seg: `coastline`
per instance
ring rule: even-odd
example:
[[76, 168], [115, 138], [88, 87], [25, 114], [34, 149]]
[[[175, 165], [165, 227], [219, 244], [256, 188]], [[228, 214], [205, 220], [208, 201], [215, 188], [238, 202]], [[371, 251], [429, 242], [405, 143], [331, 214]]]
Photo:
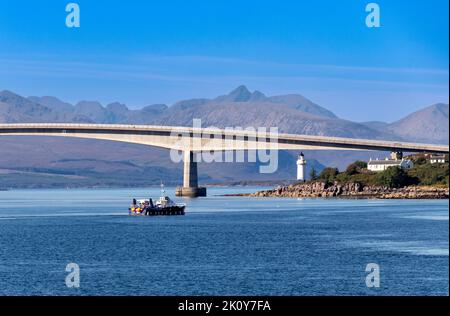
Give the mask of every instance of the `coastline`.
[[310, 183], [300, 183], [272, 189], [243, 194], [231, 194], [226, 196], [264, 197], [297, 198], [320, 198], [375, 199], [449, 199], [449, 187], [424, 186], [409, 186], [401, 188], [391, 188], [379, 186], [364, 186], [358, 183], [351, 183], [341, 184], [335, 183], [329, 185], [323, 182], [312, 182]]

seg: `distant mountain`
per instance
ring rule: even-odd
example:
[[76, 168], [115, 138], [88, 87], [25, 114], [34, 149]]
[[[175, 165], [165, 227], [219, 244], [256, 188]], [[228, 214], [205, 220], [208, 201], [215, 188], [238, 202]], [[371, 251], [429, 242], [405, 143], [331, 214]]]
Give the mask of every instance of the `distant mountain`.
[[178, 102], [159, 114], [148, 118], [151, 124], [191, 126], [194, 118], [200, 118], [204, 127], [212, 126], [224, 128], [237, 126], [242, 127], [255, 126], [278, 127], [280, 132], [316, 135], [323, 135], [366, 138], [394, 138], [393, 134], [371, 129], [361, 124], [339, 119], [331, 112], [319, 106], [299, 95], [291, 95], [267, 97], [261, 92], [257, 91], [251, 92], [244, 86], [240, 86], [228, 94], [212, 99], [195, 99]]
[[360, 123], [370, 128], [376, 130], [381, 130], [385, 131], [389, 123], [377, 121], [368, 121], [370, 122], [366, 122]]
[[42, 122], [48, 119], [54, 121], [58, 119], [51, 109], [42, 105], [35, 103], [12, 92], [8, 91], [2, 91], [0, 94], [0, 122], [6, 123], [27, 122], [33, 121], [38, 122]]
[[[4, 90], [0, 92], [0, 122], [5, 123], [53, 122], [79, 122], [91, 123], [95, 122], [88, 117], [77, 113], [71, 108], [69, 108], [70, 105], [51, 97], [45, 97], [41, 99], [35, 97], [25, 98], [12, 92]], [[43, 100], [47, 105], [36, 102], [38, 100]]]
[[385, 129], [399, 136], [403, 139], [407, 139], [421, 142], [440, 143], [449, 144], [449, 104], [438, 103], [427, 107], [421, 110], [415, 112], [398, 121], [388, 125]]
[[130, 110], [125, 104], [117, 103], [111, 103], [105, 107], [96, 101], [80, 101], [75, 106], [53, 97], [33, 97], [25, 98], [7, 91], [0, 92], [0, 100], [3, 104], [0, 108], [0, 122], [55, 122], [149, 124], [176, 125], [191, 126], [194, 118], [201, 118], [203, 126], [230, 127], [266, 126], [268, 127], [277, 126], [281, 132], [317, 135], [323, 135], [366, 138], [393, 138], [394, 136], [382, 131], [372, 129], [362, 124], [339, 119], [331, 112], [300, 95], [285, 95], [268, 97], [258, 91], [251, 92], [244, 86], [240, 86], [227, 94], [213, 99], [195, 99], [180, 101], [169, 107], [162, 104], [151, 105], [139, 110]]
[[155, 117], [152, 123], [166, 125], [172, 125], [191, 126], [194, 118], [200, 118], [204, 127], [214, 126], [223, 128], [239, 126], [244, 127], [253, 126], [278, 127], [280, 132], [316, 135], [323, 135], [362, 138], [393, 138], [393, 136], [380, 131], [373, 130], [361, 124], [339, 119], [332, 119], [325, 117], [315, 115], [291, 108], [285, 105], [275, 105], [269, 102], [225, 102], [209, 101], [209, 102], [185, 108], [181, 108], [176, 106], [170, 108], [159, 117]]
[[[140, 109], [130, 109], [127, 105], [116, 102], [104, 106], [95, 101], [81, 101], [74, 105], [50, 96], [26, 98], [9, 91], [0, 91], [0, 123], [39, 122], [110, 123], [172, 125], [191, 126], [194, 118], [202, 118], [202, 126], [231, 127], [278, 127], [280, 132], [360, 138], [417, 141], [440, 143], [448, 143], [448, 105], [437, 104], [411, 114], [395, 123], [373, 122], [357, 123], [341, 119], [331, 112], [300, 95], [267, 96], [259, 91], [250, 92], [245, 86], [240, 86], [229, 93], [212, 99], [200, 98], [180, 101], [170, 106], [159, 104], [150, 105]], [[12, 186], [61, 186], [65, 184], [73, 186], [102, 185], [149, 185], [164, 177], [167, 183], [181, 183], [181, 165], [175, 165], [169, 160], [167, 151], [150, 147], [95, 140], [80, 140], [56, 138], [4, 137], [0, 149], [0, 184]], [[289, 179], [295, 178], [296, 168], [296, 152], [280, 152], [278, 173], [263, 176], [257, 172], [258, 164], [246, 163], [233, 163], [199, 164], [201, 182]], [[311, 151], [307, 153], [309, 167], [320, 171], [326, 164], [342, 168], [355, 159], [366, 159], [380, 154], [366, 152]]]
[[291, 94], [287, 95], [275, 96], [269, 98], [269, 101], [274, 103], [285, 104], [292, 108], [299, 110], [303, 112], [309, 113], [324, 117], [333, 118], [338, 118], [335, 114], [328, 110], [316, 104], [302, 96], [297, 94]]
[[73, 111], [74, 110], [74, 106], [68, 103], [62, 101], [55, 97], [50, 96], [46, 96], [42, 97], [30, 96], [32, 97], [28, 97], [29, 100], [35, 103], [43, 105], [50, 109], [55, 111], [64, 112], [68, 113]]
[[107, 123], [111, 122], [109, 115], [109, 111], [105, 108], [98, 102], [94, 101], [80, 101], [75, 105], [73, 113], [77, 114], [76, 115], [89, 118], [92, 121], [98, 123]]
[[213, 126], [220, 127], [277, 126], [280, 132], [316, 135], [323, 135], [362, 138], [412, 141], [436, 143], [449, 143], [448, 104], [436, 104], [411, 114], [395, 123], [377, 122], [358, 123], [340, 119], [332, 112], [297, 94], [267, 96], [259, 91], [249, 91], [243, 84], [227, 94], [211, 99], [200, 98], [180, 101], [171, 106], [160, 104], [149, 105], [141, 109], [130, 109], [127, 105], [116, 102], [104, 106], [96, 101], [81, 101], [74, 105], [50, 96], [25, 98], [10, 91], [0, 91], [0, 122], [8, 123], [23, 122], [61, 122], [94, 123], [153, 124], [191, 126], [194, 118], [200, 118], [204, 127]]
[[335, 114], [328, 110], [316, 104], [302, 96], [297, 94], [282, 95], [278, 96], [266, 97], [266, 95], [259, 91], [250, 92], [246, 87], [242, 85], [237, 88], [226, 95], [220, 96], [211, 101], [215, 103], [220, 102], [228, 103], [232, 102], [259, 103], [273, 103], [287, 106], [291, 108], [299, 110], [303, 112], [313, 114], [319, 116], [331, 118], [338, 118]]
[[266, 101], [267, 97], [262, 93], [258, 91], [251, 93], [245, 86], [241, 85], [227, 95], [220, 96], [214, 99], [215, 102], [251, 102]]

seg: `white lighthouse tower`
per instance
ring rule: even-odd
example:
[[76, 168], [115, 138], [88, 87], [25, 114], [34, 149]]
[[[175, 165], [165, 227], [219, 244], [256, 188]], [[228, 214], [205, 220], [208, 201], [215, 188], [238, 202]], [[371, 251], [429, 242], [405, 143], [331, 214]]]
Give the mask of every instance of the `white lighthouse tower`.
[[306, 179], [306, 161], [303, 153], [302, 153], [298, 156], [297, 165], [297, 180], [300, 181], [305, 181]]

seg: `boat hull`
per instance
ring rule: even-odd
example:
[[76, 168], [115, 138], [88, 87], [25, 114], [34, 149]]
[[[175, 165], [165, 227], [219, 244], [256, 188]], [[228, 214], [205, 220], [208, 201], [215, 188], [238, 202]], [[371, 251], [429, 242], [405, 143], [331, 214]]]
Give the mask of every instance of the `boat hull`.
[[185, 206], [170, 206], [168, 207], [147, 207], [143, 212], [137, 213], [131, 212], [130, 210], [130, 215], [137, 216], [174, 216], [185, 215]]

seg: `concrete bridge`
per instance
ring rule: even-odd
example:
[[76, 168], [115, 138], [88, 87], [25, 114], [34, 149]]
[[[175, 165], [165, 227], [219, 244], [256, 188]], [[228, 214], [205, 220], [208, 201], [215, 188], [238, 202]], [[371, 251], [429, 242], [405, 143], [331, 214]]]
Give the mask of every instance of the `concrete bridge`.
[[387, 151], [399, 154], [403, 152], [445, 154], [449, 152], [449, 145], [439, 145], [349, 138], [272, 133], [261, 131], [217, 129], [184, 127], [137, 125], [87, 124], [45, 123], [32, 123], [28, 124], [0, 124], [0, 136], [47, 136], [70, 137], [116, 141], [146, 145], [182, 151], [184, 156], [184, 169], [183, 186], [177, 190], [177, 195], [186, 196], [206, 196], [206, 189], [198, 187], [197, 162], [194, 157], [196, 152], [256, 150], [366, 150]]

